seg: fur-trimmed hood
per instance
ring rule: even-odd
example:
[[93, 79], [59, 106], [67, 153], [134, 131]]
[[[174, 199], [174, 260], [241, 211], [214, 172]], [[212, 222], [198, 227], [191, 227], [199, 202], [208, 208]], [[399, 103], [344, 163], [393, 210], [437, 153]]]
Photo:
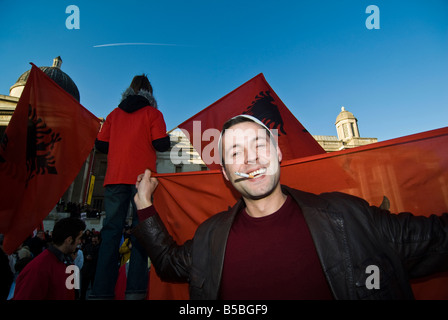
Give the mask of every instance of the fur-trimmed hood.
[[157, 103], [154, 97], [149, 91], [141, 90], [136, 94], [132, 88], [128, 87], [122, 94], [122, 98], [120, 103], [118, 107], [128, 113], [134, 112], [144, 107], [149, 105], [157, 109]]

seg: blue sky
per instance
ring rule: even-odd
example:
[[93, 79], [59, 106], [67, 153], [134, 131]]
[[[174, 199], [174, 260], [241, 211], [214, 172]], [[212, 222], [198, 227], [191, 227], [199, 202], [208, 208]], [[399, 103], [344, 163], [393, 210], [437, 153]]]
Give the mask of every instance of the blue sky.
[[[314, 135], [336, 135], [335, 120], [343, 105], [357, 117], [361, 135], [384, 140], [447, 126], [448, 122], [448, 0], [414, 1], [380, 0], [326, 1], [265, 1], [219, 0], [197, 1], [60, 1], [0, 1], [0, 7], [3, 13], [0, 22], [1, 37], [0, 58], [0, 94], [9, 95], [9, 89], [21, 74], [30, 68], [29, 61], [41, 66], [51, 66], [53, 57], [62, 56], [62, 68], [77, 84], [83, 105], [98, 117], [106, 117], [118, 104], [122, 93], [136, 74], [147, 73], [154, 88], [154, 94], [164, 115], [168, 131], [259, 73], [263, 73], [273, 89], [302, 124]], [[380, 9], [380, 29], [368, 30], [365, 25], [367, 6], [374, 4]], [[80, 10], [80, 30], [66, 29], [66, 8], [75, 4]], [[168, 45], [95, 46], [114, 43], [152, 43]]]

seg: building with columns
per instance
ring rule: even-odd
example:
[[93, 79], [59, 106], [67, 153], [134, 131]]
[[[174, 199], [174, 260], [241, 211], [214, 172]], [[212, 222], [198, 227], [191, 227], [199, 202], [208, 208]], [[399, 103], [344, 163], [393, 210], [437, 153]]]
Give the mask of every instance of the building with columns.
[[19, 98], [14, 96], [6, 95], [1, 95], [0, 93], [0, 138], [4, 133], [8, 124], [11, 119], [13, 113], [19, 100]]
[[341, 111], [338, 115], [336, 119], [335, 126], [336, 126], [337, 136], [333, 136], [313, 135], [316, 141], [323, 147], [325, 151], [330, 152], [342, 150], [352, 148], [377, 142], [377, 138], [365, 138], [360, 136], [358, 125], [358, 121], [354, 115], [342, 106]]

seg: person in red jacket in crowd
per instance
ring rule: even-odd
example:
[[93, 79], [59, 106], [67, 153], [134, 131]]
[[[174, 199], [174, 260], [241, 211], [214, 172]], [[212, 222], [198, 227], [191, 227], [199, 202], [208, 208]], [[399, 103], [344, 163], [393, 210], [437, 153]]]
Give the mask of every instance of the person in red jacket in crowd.
[[81, 220], [76, 218], [65, 218], [58, 221], [55, 225], [53, 231], [53, 244], [28, 263], [25, 268], [21, 271], [17, 277], [13, 300], [75, 300], [75, 289], [79, 283], [79, 273], [75, 274], [75, 268], [71, 255], [76, 250], [77, 246], [81, 241], [82, 234], [86, 227], [85, 223]]
[[[136, 177], [147, 168], [156, 171], [156, 151], [162, 152], [170, 149], [170, 139], [166, 132], [166, 125], [162, 114], [158, 109], [152, 86], [146, 75], [139, 75], [134, 77], [129, 88], [122, 95], [122, 102], [107, 117], [98, 135], [95, 146], [100, 152], [107, 153], [108, 165], [104, 183], [105, 189], [105, 206], [106, 216], [101, 233], [102, 242], [100, 247], [94, 284], [88, 299], [114, 299], [114, 290], [118, 276], [119, 258], [119, 246], [123, 229], [130, 204], [133, 212], [133, 227], [137, 225], [138, 221], [135, 204], [133, 198], [136, 193], [135, 182]], [[129, 270], [126, 288], [126, 299], [142, 299], [146, 297], [148, 278], [148, 258], [133, 236], [130, 239], [133, 247], [129, 264]]]

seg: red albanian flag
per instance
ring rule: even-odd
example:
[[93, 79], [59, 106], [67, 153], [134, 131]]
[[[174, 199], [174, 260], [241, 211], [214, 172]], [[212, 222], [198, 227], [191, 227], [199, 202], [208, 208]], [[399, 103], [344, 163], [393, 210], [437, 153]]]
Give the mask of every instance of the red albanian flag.
[[100, 120], [81, 105], [68, 93], [60, 87], [42, 71], [32, 64], [31, 72], [11, 120], [1, 141], [0, 148], [0, 233], [5, 234], [4, 243], [4, 249], [6, 253], [11, 254], [24, 241], [49, 213], [73, 181], [93, 147], [96, 136], [99, 129]]
[[209, 169], [219, 169], [220, 160], [217, 148], [219, 135], [223, 125], [228, 119], [241, 114], [251, 115], [259, 119], [269, 128], [277, 132], [279, 145], [283, 155], [283, 160], [288, 160], [325, 153], [324, 149], [320, 146], [312, 136], [294, 116], [275, 93], [266, 80], [263, 74], [259, 74], [222, 98], [178, 126], [186, 135]]

